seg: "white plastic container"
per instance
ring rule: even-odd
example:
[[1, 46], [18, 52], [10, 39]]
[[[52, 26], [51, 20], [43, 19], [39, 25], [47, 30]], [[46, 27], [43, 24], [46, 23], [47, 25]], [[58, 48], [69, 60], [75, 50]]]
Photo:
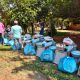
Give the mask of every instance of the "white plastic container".
[[41, 46], [37, 46], [37, 52], [36, 56], [40, 57], [41, 53], [45, 50], [45, 48]]
[[36, 56], [40, 57], [41, 53], [46, 49], [43, 47], [43, 43], [41, 42], [37, 42], [39, 43], [36, 43], [37, 48], [37, 52]]
[[67, 52], [62, 51], [58, 50], [56, 50], [55, 53], [54, 59], [53, 63], [58, 64], [59, 64], [60, 59], [66, 56], [67, 56]]

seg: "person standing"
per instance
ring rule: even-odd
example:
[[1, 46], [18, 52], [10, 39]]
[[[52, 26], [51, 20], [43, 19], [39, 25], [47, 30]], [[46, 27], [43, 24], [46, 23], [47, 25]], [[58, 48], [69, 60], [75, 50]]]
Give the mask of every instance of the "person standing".
[[0, 43], [3, 44], [4, 42], [3, 37], [4, 39], [4, 35], [5, 27], [4, 25], [1, 21], [0, 23]]
[[15, 19], [14, 24], [11, 28], [11, 30], [12, 36], [16, 44], [16, 41], [20, 43], [21, 47], [22, 47], [21, 35], [22, 33], [22, 27], [19, 25], [17, 19], [16, 21]]
[[11, 29], [10, 25], [7, 25], [6, 31], [8, 39], [10, 36]]
[[44, 22], [42, 22], [44, 21], [40, 22], [41, 29], [40, 32], [41, 35], [44, 35]]

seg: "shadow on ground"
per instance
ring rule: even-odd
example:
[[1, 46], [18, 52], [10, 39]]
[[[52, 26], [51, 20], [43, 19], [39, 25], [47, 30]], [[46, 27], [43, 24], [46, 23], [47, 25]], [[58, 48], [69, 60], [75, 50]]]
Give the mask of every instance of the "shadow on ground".
[[[76, 78], [76, 80], [79, 80], [79, 78], [75, 75], [75, 73], [74, 74], [63, 73], [63, 72], [58, 71], [57, 66], [56, 65], [48, 62], [40, 62], [40, 60], [32, 61], [31, 62], [25, 62], [23, 61], [23, 63], [22, 63], [23, 65], [19, 67], [16, 67], [12, 71], [13, 74], [15, 73], [16, 75], [18, 72], [23, 71], [23, 70], [26, 71], [27, 69], [28, 71], [33, 71], [33, 74], [29, 74], [30, 77], [35, 77], [35, 75], [40, 75], [38, 76], [39, 79], [39, 76], [40, 76], [40, 80], [73, 80], [71, 78], [74, 77], [74, 80]], [[37, 78], [34, 79], [39, 80]], [[46, 79], [45, 79], [46, 76]], [[41, 76], [41, 75], [43, 75]], [[43, 78], [42, 77], [43, 76]], [[41, 79], [42, 78], [42, 79]], [[43, 79], [44, 78], [44, 79]]]

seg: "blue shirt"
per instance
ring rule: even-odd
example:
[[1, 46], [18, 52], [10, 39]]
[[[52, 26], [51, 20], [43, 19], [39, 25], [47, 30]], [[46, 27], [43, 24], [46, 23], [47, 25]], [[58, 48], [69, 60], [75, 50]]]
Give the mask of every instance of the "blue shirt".
[[13, 35], [13, 38], [21, 38], [22, 29], [21, 26], [17, 25], [15, 25], [11, 27], [11, 31]]

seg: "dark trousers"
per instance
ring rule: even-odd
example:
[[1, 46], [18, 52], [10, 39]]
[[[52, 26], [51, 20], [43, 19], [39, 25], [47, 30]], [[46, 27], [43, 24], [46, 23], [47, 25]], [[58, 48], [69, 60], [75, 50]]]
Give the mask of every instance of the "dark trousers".
[[4, 42], [3, 37], [1, 32], [0, 34], [0, 44], [3, 44]]

